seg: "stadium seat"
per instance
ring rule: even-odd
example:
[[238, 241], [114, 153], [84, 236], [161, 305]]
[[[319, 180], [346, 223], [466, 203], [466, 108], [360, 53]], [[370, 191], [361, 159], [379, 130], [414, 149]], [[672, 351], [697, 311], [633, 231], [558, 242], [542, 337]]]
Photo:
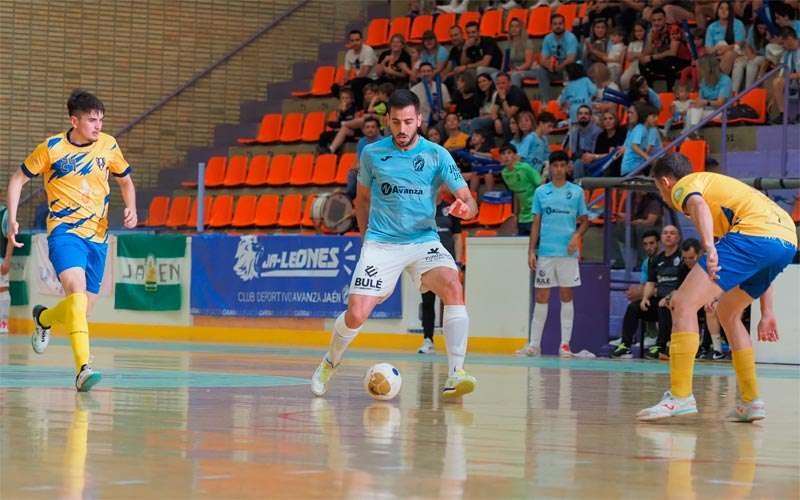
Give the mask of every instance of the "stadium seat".
[[540, 6], [531, 10], [528, 26], [528, 32], [531, 37], [543, 37], [550, 33], [551, 14], [551, 10], [549, 6]]
[[301, 142], [318, 142], [322, 133], [325, 129], [326, 124], [325, 123], [326, 116], [324, 111], [314, 111], [307, 114], [304, 119], [301, 137]]
[[671, 105], [674, 100], [674, 93], [670, 92], [662, 92], [658, 94], [661, 102], [662, 108], [659, 114], [657, 123], [658, 127], [663, 127], [672, 116], [672, 112]]
[[315, 72], [312, 82], [310, 91], [293, 91], [292, 95], [296, 97], [317, 96], [327, 96], [331, 95], [331, 86], [334, 82], [337, 68], [334, 66], [319, 66]]
[[356, 161], [356, 153], [343, 153], [340, 158], [336, 176], [336, 183], [342, 185], [346, 185], [348, 172]]
[[393, 36], [398, 34], [402, 36], [405, 41], [407, 41], [409, 37], [411, 19], [405, 16], [402, 16], [392, 19], [387, 38], [387, 43], [390, 43]]
[[338, 65], [334, 77], [334, 83], [335, 83], [341, 86], [345, 83], [347, 77], [346, 72], [344, 65]]
[[256, 209], [255, 221], [255, 225], [259, 227], [267, 227], [276, 225], [278, 214], [278, 195], [266, 194], [259, 197]]
[[253, 226], [255, 223], [257, 196], [253, 195], [244, 195], [239, 197], [236, 206], [231, 225], [235, 227], [246, 227]]
[[328, 122], [333, 122], [337, 121], [338, 117], [338, 112], [334, 110], [328, 113], [326, 120], [326, 125], [325, 130], [327, 131], [331, 131], [333, 130], [329, 125], [328, 127]]
[[480, 36], [484, 37], [497, 38], [501, 35], [503, 26], [503, 10], [497, 9], [490, 10], [486, 10], [480, 20]]
[[685, 140], [680, 147], [680, 152], [690, 160], [693, 172], [704, 172], [705, 170], [707, 147], [706, 141], [702, 140]]
[[528, 9], [520, 8], [515, 8], [509, 10], [501, 35], [501, 38], [507, 38], [510, 24], [513, 19], [518, 19], [522, 22], [523, 28], [523, 34], [528, 22]]
[[[188, 219], [186, 220], [185, 227], [195, 228], [197, 226], [198, 216], [198, 205], [197, 198], [194, 198], [190, 211]], [[209, 219], [214, 202], [214, 197], [208, 195], [204, 197], [204, 225], [208, 226]]]
[[478, 229], [480, 230], [476, 230], [473, 236], [478, 237], [496, 237], [498, 234], [496, 230], [482, 229]]
[[556, 9], [556, 13], [564, 16], [564, 21], [565, 31], [572, 31], [574, 21], [577, 16], [578, 12], [578, 4], [572, 3], [567, 4], [562, 4]]
[[792, 215], [791, 213], [792, 218], [795, 223], [796, 224], [800, 223], [800, 196], [795, 197], [795, 202], [793, 206]]
[[472, 22], [476, 22], [480, 23], [481, 15], [478, 11], [466, 11], [459, 16], [458, 24], [464, 32], [466, 38], [466, 25]]
[[427, 31], [432, 30], [433, 26], [433, 16], [429, 15], [421, 15], [415, 17], [412, 24], [408, 40], [413, 43], [421, 43], [423, 34]]
[[440, 44], [450, 43], [450, 37], [449, 32], [450, 28], [456, 24], [456, 15], [452, 13], [442, 13], [437, 16], [434, 25], [434, 29], [437, 39]]
[[303, 207], [302, 202], [302, 194], [288, 194], [283, 197], [278, 222], [279, 227], [287, 227], [300, 226], [301, 223]]
[[145, 220], [143, 225], [146, 227], [159, 227], [164, 226], [167, 220], [169, 209], [169, 203], [170, 201], [168, 196], [155, 196], [151, 201], [149, 206], [147, 219]]
[[237, 155], [230, 158], [228, 162], [228, 167], [224, 177], [223, 186], [228, 187], [242, 186], [245, 182], [247, 175], [247, 166], [248, 158], [243, 155]]
[[[205, 187], [216, 187], [221, 186], [225, 175], [225, 165], [227, 161], [226, 157], [219, 156], [209, 157], [206, 163], [205, 176]], [[190, 180], [188, 181], [183, 181], [179, 184], [183, 187], [196, 188], [198, 184], [196, 180]]]
[[493, 226], [500, 225], [512, 215], [512, 210], [511, 203], [499, 204], [494, 204], [481, 201], [479, 210], [478, 221], [479, 224], [485, 226]]
[[389, 19], [383, 18], [376, 18], [371, 20], [368, 26], [366, 34], [366, 44], [374, 48], [385, 46], [388, 41]]
[[[546, 105], [545, 110], [549, 112], [555, 116], [557, 121], [563, 121], [568, 119], [568, 115], [567, 115], [559, 104], [557, 100], [549, 100]], [[565, 127], [563, 128], [554, 128], [552, 132], [556, 133], [564, 132], [568, 129]]]
[[336, 180], [337, 155], [333, 154], [322, 154], [317, 157], [312, 178], [311, 183], [315, 185], [326, 185], [333, 184]]
[[269, 168], [269, 157], [265, 155], [256, 155], [251, 158], [247, 175], [245, 182], [245, 185], [250, 186], [262, 186], [267, 184], [267, 180]]
[[233, 216], [233, 195], [221, 195], [216, 197], [215, 201], [212, 208], [210, 216], [208, 220], [208, 226], [215, 228], [230, 226]]
[[267, 179], [267, 184], [272, 186], [288, 184], [290, 179], [292, 160], [292, 156], [288, 154], [279, 154], [272, 157], [269, 172]]
[[285, 143], [297, 142], [301, 139], [302, 135], [304, 115], [300, 112], [293, 112], [287, 114], [284, 119], [280, 137], [280, 142]]
[[764, 88], [755, 88], [740, 98], [739, 103], [741, 105], [747, 105], [754, 109], [758, 115], [758, 118], [739, 118], [728, 121], [731, 124], [740, 124], [744, 123], [759, 124], [764, 124], [766, 121], [767, 90]]
[[278, 113], [265, 114], [262, 118], [258, 133], [255, 138], [239, 138], [238, 141], [241, 144], [256, 144], [254, 143], [264, 144], [277, 141], [280, 135], [282, 123], [282, 115]]
[[165, 224], [167, 227], [174, 228], [185, 226], [189, 217], [192, 200], [190, 196], [177, 196], [173, 198]]
[[317, 196], [314, 194], [312, 194], [307, 197], [305, 204], [301, 221], [301, 225], [304, 227], [314, 227], [314, 224], [311, 218], [312, 208], [315, 200]]
[[313, 176], [314, 156], [310, 153], [298, 153], [293, 160], [289, 182], [290, 185], [298, 186], [302, 186], [311, 184], [312, 174]]

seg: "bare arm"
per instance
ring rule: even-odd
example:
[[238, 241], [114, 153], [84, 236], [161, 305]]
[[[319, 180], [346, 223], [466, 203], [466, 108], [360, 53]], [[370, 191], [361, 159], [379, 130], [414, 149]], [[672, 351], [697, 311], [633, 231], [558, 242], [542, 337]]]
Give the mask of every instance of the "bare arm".
[[532, 219], [531, 230], [529, 241], [529, 266], [532, 272], [536, 270], [536, 252], [538, 244], [541, 222], [541, 218], [539, 214], [534, 214]]
[[120, 188], [123, 200], [125, 205], [123, 223], [124, 227], [128, 228], [132, 228], [136, 227], [138, 220], [136, 204], [136, 197], [134, 184], [130, 175], [126, 175], [123, 177], [114, 177]]
[[713, 280], [717, 279], [716, 274], [718, 270], [718, 258], [713, 238], [713, 221], [711, 211], [704, 199], [700, 196], [695, 195], [687, 198], [684, 202], [686, 212], [695, 225], [700, 236], [701, 246], [706, 253], [707, 257], [707, 270], [709, 277]]
[[358, 225], [362, 238], [364, 237], [367, 227], [368, 220], [371, 201], [371, 196], [370, 189], [362, 184], [358, 182], [354, 209]]
[[8, 222], [8, 237], [13, 247], [23, 247], [22, 243], [17, 242], [16, 237], [19, 231], [19, 226], [17, 220], [17, 211], [22, 188], [30, 179], [19, 167], [10, 178], [7, 192], [8, 212], [9, 221]]
[[478, 212], [478, 208], [477, 203], [473, 197], [468, 187], [462, 187], [453, 192], [456, 199], [450, 207], [449, 213], [464, 220], [470, 220], [477, 216]]
[[773, 305], [773, 290], [770, 286], [760, 297], [761, 317], [757, 326], [757, 333], [759, 341], [771, 342], [775, 342], [779, 340], [777, 328], [777, 321], [774, 314]]

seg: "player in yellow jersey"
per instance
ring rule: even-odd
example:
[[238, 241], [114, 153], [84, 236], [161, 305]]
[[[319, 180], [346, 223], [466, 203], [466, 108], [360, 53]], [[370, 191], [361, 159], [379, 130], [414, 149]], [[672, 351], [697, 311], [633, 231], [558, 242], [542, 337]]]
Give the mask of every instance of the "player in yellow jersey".
[[[652, 171], [659, 191], [664, 200], [690, 217], [700, 234], [704, 254], [672, 297], [672, 334], [670, 346], [670, 366], [671, 388], [657, 405], [641, 410], [637, 416], [641, 420], [654, 420], [697, 412], [692, 386], [693, 365], [699, 342], [697, 310], [719, 297], [717, 313], [732, 345], [732, 358], [740, 394], [735, 408], [729, 416], [732, 420], [749, 422], [766, 418], [764, 403], [759, 397], [751, 338], [740, 319], [744, 310], [755, 298], [761, 298], [762, 313], [758, 328], [758, 338], [762, 341], [776, 341], [778, 337], [772, 302], [770, 283], [793, 259], [797, 251], [797, 235], [792, 219], [786, 212], [762, 193], [731, 177], [713, 173], [693, 173], [688, 159], [679, 153], [672, 153], [659, 160]], [[719, 238], [715, 246], [714, 237]]]
[[65, 132], [49, 137], [36, 148], [12, 175], [8, 188], [9, 240], [16, 248], [23, 245], [16, 240], [19, 229], [16, 215], [22, 187], [32, 178], [41, 174], [48, 200], [49, 214], [47, 221], [49, 256], [67, 297], [50, 309], [37, 304], [33, 309], [35, 331], [31, 339], [34, 352], [41, 354], [49, 343], [51, 325], [62, 324], [69, 334], [76, 368], [76, 390], [83, 392], [90, 390], [102, 377], [89, 366], [89, 345], [87, 316], [100, 289], [106, 259], [109, 198], [109, 173], [119, 184], [125, 205], [123, 223], [127, 229], [137, 226], [135, 190], [130, 174], [131, 168], [124, 158], [116, 141], [112, 136], [102, 133], [104, 105], [97, 97], [83, 90], [74, 90], [68, 99], [67, 106], [71, 128]]

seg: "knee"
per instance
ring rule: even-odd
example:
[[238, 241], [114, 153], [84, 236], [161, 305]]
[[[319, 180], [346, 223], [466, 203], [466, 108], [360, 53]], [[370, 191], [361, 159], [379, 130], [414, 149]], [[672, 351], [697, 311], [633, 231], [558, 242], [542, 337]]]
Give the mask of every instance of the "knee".
[[368, 318], [370, 312], [368, 308], [357, 305], [351, 305], [348, 309], [345, 315], [345, 327], [352, 329], [356, 329], [362, 326]]
[[445, 305], [456, 305], [463, 304], [463, 294], [461, 284], [458, 276], [455, 272], [452, 276], [448, 276], [442, 279], [441, 284], [441, 298]]
[[568, 288], [564, 289], [560, 289], [559, 293], [560, 301], [563, 302], [571, 302], [573, 298], [572, 290]]
[[671, 314], [678, 315], [682, 314], [687, 311], [696, 311], [699, 307], [692, 309], [693, 305], [686, 294], [680, 292], [680, 290], [676, 290], [673, 294], [670, 300], [670, 306]]
[[544, 304], [549, 302], [549, 289], [545, 288], [537, 288], [535, 291], [535, 301], [538, 303]]

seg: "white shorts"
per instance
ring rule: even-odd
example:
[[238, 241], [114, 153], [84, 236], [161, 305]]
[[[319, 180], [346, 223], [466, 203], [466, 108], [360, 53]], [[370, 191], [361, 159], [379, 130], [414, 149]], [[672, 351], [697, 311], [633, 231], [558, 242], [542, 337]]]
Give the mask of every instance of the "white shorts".
[[535, 288], [545, 288], [560, 287], [567, 288], [576, 287], [581, 285], [580, 273], [578, 259], [574, 257], [539, 257], [536, 262]]
[[433, 241], [416, 244], [400, 244], [382, 243], [366, 241], [362, 247], [360, 257], [351, 281], [349, 293], [372, 296], [387, 297], [391, 295], [402, 272], [407, 271], [420, 291], [424, 292], [421, 282], [422, 276], [425, 272], [438, 267], [445, 267], [458, 270], [453, 257], [439, 241]]

